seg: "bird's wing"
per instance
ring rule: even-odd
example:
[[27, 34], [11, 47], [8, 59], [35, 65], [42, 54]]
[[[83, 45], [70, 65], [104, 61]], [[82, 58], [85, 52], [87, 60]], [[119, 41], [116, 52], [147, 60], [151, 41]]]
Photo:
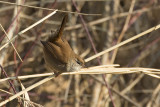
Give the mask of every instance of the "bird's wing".
[[52, 54], [54, 58], [58, 61], [62, 63], [65, 63], [65, 65], [68, 61], [67, 57], [65, 57], [60, 47], [50, 42], [41, 41], [41, 42], [46, 50], [50, 52], [51, 54], [51, 56]]

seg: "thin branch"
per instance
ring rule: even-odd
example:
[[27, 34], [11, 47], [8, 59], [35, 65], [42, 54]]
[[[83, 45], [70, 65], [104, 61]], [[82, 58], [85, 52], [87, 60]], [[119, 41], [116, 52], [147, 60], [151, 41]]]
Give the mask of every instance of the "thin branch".
[[[82, 16], [83, 15], [79, 15], [80, 18], [83, 26], [84, 27], [88, 37], [93, 49], [95, 54], [97, 54], [97, 51], [94, 44], [90, 33], [87, 26], [85, 21]], [[108, 84], [105, 78], [105, 76], [103, 73], [102, 77], [106, 85], [106, 87], [108, 90], [109, 96], [112, 102], [113, 106], [114, 107], [115, 107], [115, 105], [112, 99], [112, 95], [109, 88]], [[75, 4], [74, 0], [71, 0], [73, 5], [74, 5], [75, 8], [77, 12], [80, 12], [78, 8], [77, 7], [76, 2]], [[101, 58], [97, 57], [97, 62], [98, 60], [99, 65], [101, 65], [100, 59]]]
[[[152, 74], [158, 74], [156, 75], [160, 74], [160, 69], [146, 68], [134, 67], [136, 68], [131, 67], [133, 68], [109, 68], [105, 67], [95, 66], [96, 67], [84, 68], [77, 72], [78, 71], [72, 72], [67, 72], [60, 74], [63, 75], [73, 75], [88, 74], [126, 74], [137, 73]], [[10, 79], [25, 79], [32, 78], [41, 77], [50, 76], [54, 74], [55, 73], [46, 73], [42, 74], [35, 74], [23, 76], [11, 77], [6, 78], [2, 79], [0, 79], [0, 82], [3, 82]]]
[[[120, 35], [118, 39], [117, 44], [119, 44], [122, 40], [126, 31], [127, 31], [130, 18], [131, 18], [131, 14], [133, 11], [133, 10], [135, 3], [136, 0], [132, 0], [131, 5], [129, 11], [129, 13], [126, 19], [124, 26]], [[118, 50], [118, 48], [116, 48], [113, 52], [111, 60], [111, 63], [114, 63]]]
[[86, 59], [85, 58], [85, 62], [88, 62], [102, 55], [115, 49], [120, 47], [121, 46], [122, 46], [128, 43], [141, 37], [144, 36], [149, 33], [160, 28], [160, 24], [158, 25], [153, 27], [145, 31], [130, 38], [112, 47], [101, 52]]
[[[116, 90], [110, 86], [109, 86], [111, 90], [112, 91], [116, 94], [118, 95], [130, 103], [136, 106], [137, 107], [141, 107], [141, 105], [134, 101], [124, 94], [123, 94], [120, 92]], [[105, 85], [105, 83], [97, 78], [93, 75], [89, 75], [96, 80], [98, 82], [104, 85]]]
[[[13, 90], [14, 93], [16, 94], [17, 93], [15, 88], [11, 81], [12, 80], [8, 80], [8, 81], [10, 85]], [[5, 76], [6, 77], [8, 78], [8, 75], [7, 74], [1, 65], [0, 66], [1, 70]]]
[[10, 101], [11, 101], [21, 95], [27, 92], [40, 85], [54, 78], [56, 76], [51, 75], [53, 76], [50, 76], [32, 85], [25, 89], [14, 95], [10, 97], [6, 100], [1, 102], [0, 105], [1, 106], [2, 106], [9, 102]]
[[27, 5], [23, 5], [15, 3], [7, 2], [3, 1], [0, 1], [0, 3], [6, 4], [19, 6], [31, 8], [44, 10], [55, 11], [56, 10], [60, 12], [70, 13], [75, 14], [87, 15], [94, 16], [98, 16], [102, 14], [91, 14], [81, 13], [75, 12], [65, 11], [61, 10], [53, 9], [46, 8], [33, 6]]
[[46, 16], [40, 20], [33, 24], [27, 28], [23, 30], [16, 35], [6, 43], [2, 46], [0, 48], [0, 52], [4, 47], [5, 49], [5, 45], [6, 46], [11, 42], [14, 40], [20, 35], [31, 29], [41, 23], [45, 20], [52, 16], [53, 15], [58, 11], [56, 9], [55, 11]]
[[[23, 61], [18, 52], [14, 46], [12, 42], [10, 42], [16, 53], [21, 61], [22, 63]], [[0, 26], [2, 30], [5, 34], [8, 40], [10, 41], [10, 40], [7, 33], [6, 32], [0, 22]]]
[[[133, 73], [138, 72], [145, 72], [149, 71], [147, 72], [155, 71], [159, 72], [160, 71], [159, 69], [145, 68], [107, 68], [109, 72], [108, 73], [110, 72], [111, 74], [111, 72], [114, 73], [116, 72], [118, 74]], [[10, 98], [0, 103], [0, 106], [2, 106], [8, 102], [11, 101], [21, 95], [27, 92], [28, 91], [29, 91], [38, 86], [56, 77], [55, 76], [55, 75], [52, 74], [54, 73], [50, 73], [51, 76], [48, 77], [34, 84], [22, 91], [21, 91], [18, 93], [10, 97], [8, 97]], [[75, 74], [99, 74], [106, 73], [107, 70], [106, 69], [102, 69], [98, 68], [97, 70], [95, 69], [89, 69], [91, 70], [87, 69], [89, 70], [86, 69], [82, 69], [85, 71], [76, 72], [72, 72], [62, 73], [62, 75]], [[21, 79], [18, 77], [17, 77], [17, 78]], [[95, 70], [95, 72], [93, 71]]]
[[[26, 100], [28, 99], [26, 99], [22, 97], [17, 97], [20, 98], [25, 101], [28, 101], [30, 103], [31, 103], [37, 106], [38, 107], [45, 107], [41, 105], [31, 101]], [[15, 95], [11, 93], [4, 90], [0, 89], [0, 91], [11, 95]]]
[[[128, 14], [130, 14], [129, 12], [124, 12], [122, 13], [117, 14], [110, 16], [108, 16], [98, 19], [95, 20], [87, 23], [88, 26], [92, 26], [100, 24], [106, 22], [104, 21], [109, 21], [109, 20], [123, 17], [128, 16]], [[150, 11], [153, 9], [159, 9], [160, 7], [160, 6], [156, 6], [158, 7], [146, 8], [145, 8], [133, 11], [131, 14], [131, 15], [139, 13], [142, 13]], [[74, 30], [82, 27], [82, 25], [81, 24], [77, 24], [77, 25], [66, 27], [65, 31], [66, 30]]]

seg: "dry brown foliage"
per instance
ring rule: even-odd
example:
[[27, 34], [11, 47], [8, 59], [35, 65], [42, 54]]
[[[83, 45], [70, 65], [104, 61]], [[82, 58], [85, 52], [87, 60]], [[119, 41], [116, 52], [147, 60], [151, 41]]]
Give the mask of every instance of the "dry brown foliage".
[[[7, 0], [0, 1], [0, 63], [1, 68], [0, 91], [0, 106], [5, 105], [8, 107], [19, 106], [29, 107], [30, 106], [37, 107], [41, 106], [50, 107], [119, 107], [132, 107], [136, 106], [141, 107], [160, 107], [160, 50], [160, 38], [159, 34], [160, 20], [160, 0], [70, 0]], [[68, 13], [69, 19], [65, 31], [64, 36], [69, 42], [74, 51], [83, 57], [87, 67], [77, 72], [65, 73], [55, 78], [53, 72], [46, 69], [42, 51], [42, 46], [39, 40], [45, 40], [50, 35], [51, 29], [53, 32], [59, 27], [64, 13]]]

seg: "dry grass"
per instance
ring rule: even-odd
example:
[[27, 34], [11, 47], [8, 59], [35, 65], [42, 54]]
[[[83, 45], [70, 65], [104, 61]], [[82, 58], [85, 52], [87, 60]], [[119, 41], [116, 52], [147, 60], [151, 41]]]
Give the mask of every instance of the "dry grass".
[[[11, 107], [13, 104], [27, 107], [30, 106], [34, 106], [57, 107], [108, 107], [112, 106], [119, 107], [127, 107], [136, 106], [141, 107], [145, 106], [152, 107], [156, 107], [160, 106], [160, 85], [159, 81], [160, 77], [159, 61], [160, 54], [159, 47], [160, 43], [159, 30], [159, 21], [160, 2], [152, 0], [130, 0], [132, 1], [118, 0], [113, 1], [111, 0], [106, 1], [86, 0], [82, 1], [72, 0], [69, 2], [65, 0], [61, 1], [45, 1], [41, 2], [32, 0], [33, 1], [17, 0], [15, 2], [8, 0], [8, 2], [0, 1], [0, 22], [1, 28], [0, 35], [0, 63], [1, 67], [0, 92], [0, 106], [4, 105]], [[45, 39], [49, 35], [51, 30], [55, 31], [58, 27], [61, 21], [63, 13], [69, 13], [69, 18], [65, 33], [65, 36], [75, 51], [83, 56], [85, 60], [87, 69], [86, 67], [77, 72], [63, 73], [55, 79], [53, 71], [50, 73], [46, 70], [41, 45], [39, 41]]]

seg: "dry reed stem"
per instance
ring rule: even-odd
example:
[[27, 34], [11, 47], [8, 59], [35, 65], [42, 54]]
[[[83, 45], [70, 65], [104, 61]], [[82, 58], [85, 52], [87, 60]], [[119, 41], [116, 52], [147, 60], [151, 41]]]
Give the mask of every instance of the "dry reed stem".
[[[79, 17], [84, 28], [86, 33], [87, 33], [87, 36], [91, 45], [93, 49], [95, 54], [97, 54], [97, 50], [93, 41], [93, 38], [91, 37], [93, 37], [88, 28], [84, 19], [82, 15], [79, 15]], [[102, 75], [103, 80], [105, 81], [106, 87], [108, 90], [108, 93], [113, 105], [113, 107], [115, 107], [115, 105], [112, 99], [112, 96], [109, 88], [108, 88], [108, 84], [105, 78], [105, 75]], [[77, 4], [73, 1], [75, 0], [71, 0], [72, 3], [77, 12], [80, 12], [80, 9], [79, 11]], [[97, 61], [100, 66], [101, 64], [101, 62], [99, 57], [97, 57]]]
[[6, 43], [2, 46], [0, 47], [0, 51], [11, 42], [14, 40], [20, 35], [31, 29], [41, 23], [45, 20], [52, 16], [53, 15], [58, 11], [56, 9], [55, 11], [46, 16], [40, 20], [28, 27], [20, 32], [11, 39]]
[[[86, 69], [87, 68], [80, 70], [82, 71], [76, 72], [62, 73], [62, 75], [75, 74], [100, 74], [104, 73], [115, 74], [121, 74], [136, 73], [142, 72], [147, 73], [145, 72], [149, 73], [153, 71], [156, 73], [156, 72], [160, 72], [160, 70], [159, 69], [145, 68], [99, 68], [98, 66], [98, 69], [92, 69], [92, 66], [90, 70], [90, 68]], [[47, 73], [47, 76], [50, 75], [52, 75], [34, 84], [22, 91], [12, 96], [8, 99], [0, 103], [0, 107], [1, 106], [12, 100], [21, 95], [42, 84], [52, 79], [53, 77], [54, 79], [54, 77], [53, 73]], [[40, 74], [37, 75], [25, 76], [25, 78], [32, 77], [38, 77], [46, 75], [46, 74], [42, 74], [38, 75]], [[4, 80], [12, 79], [16, 79], [16, 77], [11, 77]], [[22, 79], [22, 76], [17, 77], [20, 79]], [[2, 82], [1, 80], [5, 81], [2, 79], [1, 78], [0, 82]], [[23, 78], [24, 80], [24, 75]]]
[[[31, 101], [29, 96], [28, 92], [27, 92], [23, 94], [23, 99], [24, 97], [27, 101]], [[18, 80], [20, 84], [22, 90], [26, 89], [25, 88], [21, 81], [19, 80]], [[28, 102], [24, 101], [24, 107], [26, 107], [25, 104], [27, 105], [27, 103]]]
[[[123, 27], [122, 32], [121, 32], [117, 42], [118, 45], [122, 40], [126, 31], [127, 31], [127, 29], [131, 16], [131, 12], [132, 14], [133, 10], [136, 0], [132, 0], [131, 5], [129, 11], [129, 13], [126, 19], [125, 23]], [[116, 48], [113, 52], [111, 60], [111, 64], [113, 64], [115, 60], [118, 50], [118, 48]]]
[[[31, 101], [26, 100], [28, 99], [26, 99], [22, 97], [17, 97], [25, 101], [28, 101], [30, 103], [31, 103], [38, 106], [39, 107], [45, 107], [41, 105]], [[11, 93], [2, 89], [0, 89], [0, 91], [6, 93], [10, 95], [15, 95]]]
[[124, 99], [132, 104], [137, 107], [142, 107], [140, 104], [133, 100], [128, 97], [127, 95], [123, 94], [122, 95], [119, 91], [115, 91], [117, 90], [111, 88], [112, 91]]
[[[160, 83], [159, 83], [153, 92], [152, 96], [148, 103], [147, 102], [147, 106], [145, 107], [153, 107], [153, 102], [155, 102], [156, 95], [157, 97], [159, 96], [157, 96], [160, 91]], [[158, 105], [160, 104], [156, 104]], [[156, 107], [156, 106], [155, 105], [155, 107]], [[158, 107], [159, 106], [157, 106], [157, 107]]]
[[[72, 75], [87, 74], [123, 74], [138, 73], [143, 73], [149, 75], [147, 74], [156, 75], [160, 74], [160, 69], [146, 68], [135, 67], [133, 68], [134, 67], [130, 68], [106, 68], [108, 67], [104, 68], [105, 67], [100, 68], [99, 66], [96, 67], [84, 68], [77, 72], [78, 71], [72, 72], [67, 72], [60, 74], [63, 75], [67, 75], [71, 74]], [[17, 78], [21, 80], [22, 79], [32, 78], [41, 77], [47, 76], [51, 76], [55, 73], [45, 73], [43, 74], [36, 74], [28, 75], [24, 76], [12, 77], [1, 79], [0, 78], [0, 82], [3, 82], [10, 79], [17, 79]], [[158, 77], [160, 77], [159, 75]]]
[[67, 87], [65, 91], [64, 99], [64, 103], [67, 103], [68, 102], [68, 98], [70, 87], [71, 89], [71, 84], [73, 77], [73, 75], [72, 75], [70, 76], [69, 77], [68, 83]]
[[[51, 0], [47, 1], [49, 0], [44, 0], [46, 1], [36, 1], [26, 2], [26, 3], [28, 6], [33, 5], [39, 5], [41, 3], [47, 3], [45, 4], [49, 3], [53, 3], [53, 1]], [[1, 10], [0, 8], [0, 13], [7, 10], [14, 8], [14, 6], [7, 6], [3, 7]], [[106, 1], [104, 0], [74, 0], [78, 2], [87, 1]], [[60, 2], [69, 2], [71, 1], [59, 0], [61, 1], [57, 1]], [[2, 2], [3, 2], [3, 1], [2, 0]], [[66, 12], [67, 12], [67, 11], [66, 10]], [[70, 12], [70, 11], [69, 10], [69, 12]]]
[[0, 1], [0, 3], [12, 5], [14, 5], [18, 6], [31, 8], [44, 10], [53, 11], [57, 10], [57, 11], [61, 12], [70, 13], [84, 15], [97, 16], [102, 15], [100, 14], [89, 14], [76, 12], [65, 11], [61, 10], [53, 9], [46, 8], [33, 6], [27, 5], [23, 5], [15, 3], [8, 2], [2, 1]]
[[[116, 94], [123, 98], [124, 99], [137, 107], [141, 107], [140, 104], [139, 104], [131, 99], [127, 96], [124, 94], [123, 94], [120, 92], [114, 89], [113, 87], [109, 86], [111, 90], [112, 91]], [[93, 75], [89, 75], [92, 77], [98, 82], [104, 85], [106, 84], [104, 82], [100, 80], [96, 77]], [[116, 97], [113, 97], [114, 101], [115, 99], [114, 98]], [[108, 97], [109, 97], [109, 96], [108, 95]]]
[[[149, 71], [145, 71], [144, 69], [143, 73], [145, 73], [147, 75], [149, 75], [153, 77], [159, 78], [159, 76], [158, 76], [160, 73], [160, 72]], [[129, 88], [125, 90], [129, 91], [127, 90], [130, 89], [138, 82], [136, 80], [136, 83], [131, 85], [132, 86], [126, 87]], [[95, 67], [96, 69], [100, 68], [101, 69], [100, 67]], [[52, 73], [48, 74], [50, 75], [54, 74]], [[141, 72], [143, 71], [138, 71]], [[153, 75], [156, 74], [158, 75]], [[93, 67], [92, 69], [94, 69]], [[145, 74], [141, 74], [143, 75]], [[42, 75], [43, 75], [43, 74], [42, 73]], [[66, 73], [66, 75], [67, 75], [67, 74]], [[34, 77], [33, 76], [33, 78], [34, 78]], [[137, 77], [137, 79], [138, 79], [138, 78]], [[132, 84], [132, 81], [131, 82]]]
[[129, 84], [126, 88], [121, 91], [121, 94], [125, 94], [133, 88], [144, 76], [144, 74], [140, 74], [136, 79], [133, 79], [135, 80], [130, 83], [132, 84]]
[[[10, 42], [13, 48], [21, 61], [22, 63], [23, 61], [15, 47], [12, 42]], [[0, 26], [2, 30], [5, 34], [8, 40], [10, 40], [7, 33], [6, 32], [0, 22]]]
[[[138, 105], [138, 104], [135, 104], [135, 102], [133, 101], [125, 95], [128, 92], [144, 77], [144, 74], [140, 74], [133, 82], [131, 82], [131, 84], [128, 85], [125, 89], [122, 90], [121, 92], [117, 92], [120, 93], [120, 96], [125, 96], [125, 98], [127, 98], [126, 100], [132, 103], [132, 104], [134, 104], [134, 105]], [[114, 97], [114, 100], [119, 98], [119, 97]], [[129, 99], [129, 100], [128, 100]]]
[[[19, 15], [20, 15], [22, 8], [18, 9], [15, 5], [14, 7], [14, 13], [12, 17], [13, 20], [12, 20], [11, 24], [7, 30], [8, 32], [8, 38], [11, 39], [12, 38], [17, 27], [17, 21], [15, 20], [17, 20]], [[4, 63], [4, 59], [5, 59], [7, 55], [7, 51], [8, 49], [6, 46], [6, 50], [5, 48], [1, 53], [0, 62], [2, 65]], [[2, 42], [2, 44], [6, 42], [8, 40], [4, 39]], [[3, 34], [2, 38], [4, 36]]]
[[[87, 23], [88, 26], [92, 26], [103, 23], [106, 21], [110, 21], [109, 20], [123, 17], [127, 16], [129, 13], [130, 12], [126, 12], [122, 13], [116, 14], [112, 16], [109, 16], [95, 20]], [[157, 7], [142, 9], [141, 9], [133, 11], [131, 15], [138, 13], [148, 12], [149, 11], [153, 9], [159, 9], [160, 7], [160, 6], [157, 6]], [[74, 30], [82, 27], [82, 25], [80, 24], [78, 24], [73, 26], [67, 27], [66, 26], [65, 30]]]
[[1, 106], [5, 105], [7, 102], [11, 101], [21, 95], [27, 92], [28, 91], [29, 91], [38, 86], [54, 78], [53, 74], [52, 76], [50, 76], [32, 85], [25, 89], [14, 95], [10, 97], [6, 100], [1, 102], [0, 105]]
[[88, 62], [102, 55], [115, 49], [120, 47], [121, 46], [122, 46], [128, 43], [141, 37], [144, 36], [144, 35], [149, 33], [160, 28], [160, 24], [158, 25], [153, 27], [145, 31], [130, 38], [114, 46], [112, 46], [112, 47], [101, 52], [86, 59], [85, 58], [85, 62]]
[[[86, 68], [84, 69], [80, 70], [82, 71], [76, 72], [62, 73], [62, 75], [75, 74], [102, 74], [106, 73], [111, 74], [122, 74], [137, 73], [146, 72], [148, 73], [153, 71], [160, 72], [160, 70], [159, 69], [145, 68], [104, 68], [92, 69]], [[55, 76], [54, 77], [53, 73], [50, 73], [51, 76], [48, 77], [30, 86], [22, 91], [21, 91], [18, 93], [10, 97], [6, 100], [0, 103], [0, 106], [2, 106], [8, 102], [27, 92], [28, 91], [29, 91], [38, 86], [54, 78]], [[20, 76], [17, 78], [21, 79], [23, 78], [19, 78]], [[36, 77], [39, 77], [37, 74]], [[28, 75], [27, 77], [29, 77]], [[12, 78], [13, 80], [13, 77]]]

